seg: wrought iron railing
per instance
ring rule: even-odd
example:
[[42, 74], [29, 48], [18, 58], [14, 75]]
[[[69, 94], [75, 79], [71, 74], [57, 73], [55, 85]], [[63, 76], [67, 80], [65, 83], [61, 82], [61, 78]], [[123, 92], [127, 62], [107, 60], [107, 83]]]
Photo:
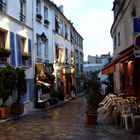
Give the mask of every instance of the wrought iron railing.
[[5, 12], [6, 10], [6, 3], [5, 3], [2, 1], [0, 1], [0, 11], [1, 11]]
[[21, 22], [25, 22], [26, 17], [27, 16], [23, 15], [23, 13], [19, 13], [20, 20]]

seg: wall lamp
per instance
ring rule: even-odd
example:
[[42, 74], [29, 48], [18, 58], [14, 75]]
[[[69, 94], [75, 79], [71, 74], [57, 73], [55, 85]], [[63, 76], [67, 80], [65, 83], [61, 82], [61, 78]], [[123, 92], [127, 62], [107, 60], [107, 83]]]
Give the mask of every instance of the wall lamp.
[[37, 42], [39, 43], [34, 43], [38, 45], [39, 44], [45, 44], [48, 39], [47, 38], [47, 37], [44, 32], [40, 35], [40, 38], [42, 42], [43, 43]]

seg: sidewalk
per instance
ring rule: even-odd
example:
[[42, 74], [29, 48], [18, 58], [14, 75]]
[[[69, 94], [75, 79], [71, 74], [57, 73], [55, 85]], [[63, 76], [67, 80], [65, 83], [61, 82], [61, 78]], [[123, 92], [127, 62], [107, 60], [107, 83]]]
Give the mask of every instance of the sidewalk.
[[[17, 118], [22, 117], [24, 117], [26, 115], [31, 115], [42, 112], [43, 111], [45, 111], [53, 108], [58, 107], [65, 104], [66, 103], [76, 98], [84, 95], [84, 93], [78, 93], [77, 96], [73, 97], [70, 97], [63, 100], [65, 101], [58, 101], [58, 103], [54, 105], [46, 107], [47, 108], [42, 109], [34, 108], [32, 111], [28, 112], [25, 113], [17, 117]], [[16, 117], [15, 116], [11, 116], [10, 118], [2, 120], [0, 118], [0, 125], [2, 123], [16, 119]]]

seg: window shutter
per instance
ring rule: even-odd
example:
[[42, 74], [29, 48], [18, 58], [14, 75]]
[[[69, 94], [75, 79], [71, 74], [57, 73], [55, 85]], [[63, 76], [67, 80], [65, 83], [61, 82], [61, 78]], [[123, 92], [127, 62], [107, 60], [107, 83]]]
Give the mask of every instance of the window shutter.
[[14, 37], [14, 33], [12, 32], [10, 32], [10, 47], [11, 51], [10, 60], [10, 64], [15, 67], [16, 66], [15, 57], [15, 46]]
[[25, 100], [26, 102], [26, 95], [22, 95], [20, 98], [20, 103], [24, 103]]
[[32, 101], [34, 100], [34, 79], [29, 79], [29, 100]]
[[16, 34], [16, 38], [17, 48], [17, 56], [18, 62], [18, 66], [22, 65], [22, 59], [21, 46], [21, 40], [20, 35]]
[[28, 51], [30, 55], [30, 57], [28, 61], [28, 66], [30, 66], [31, 68], [32, 64], [32, 57], [31, 44], [31, 39], [28, 39]]

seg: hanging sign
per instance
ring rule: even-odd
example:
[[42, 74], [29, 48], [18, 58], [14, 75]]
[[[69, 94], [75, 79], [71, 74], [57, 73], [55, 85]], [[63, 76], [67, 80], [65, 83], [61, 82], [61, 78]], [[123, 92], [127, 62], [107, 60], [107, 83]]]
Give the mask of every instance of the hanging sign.
[[140, 58], [140, 50], [134, 50], [134, 54], [135, 58]]
[[137, 35], [134, 40], [134, 43], [137, 48], [140, 49], [140, 35]]
[[133, 18], [133, 29], [134, 33], [140, 33], [140, 17], [135, 17], [137, 18]]

